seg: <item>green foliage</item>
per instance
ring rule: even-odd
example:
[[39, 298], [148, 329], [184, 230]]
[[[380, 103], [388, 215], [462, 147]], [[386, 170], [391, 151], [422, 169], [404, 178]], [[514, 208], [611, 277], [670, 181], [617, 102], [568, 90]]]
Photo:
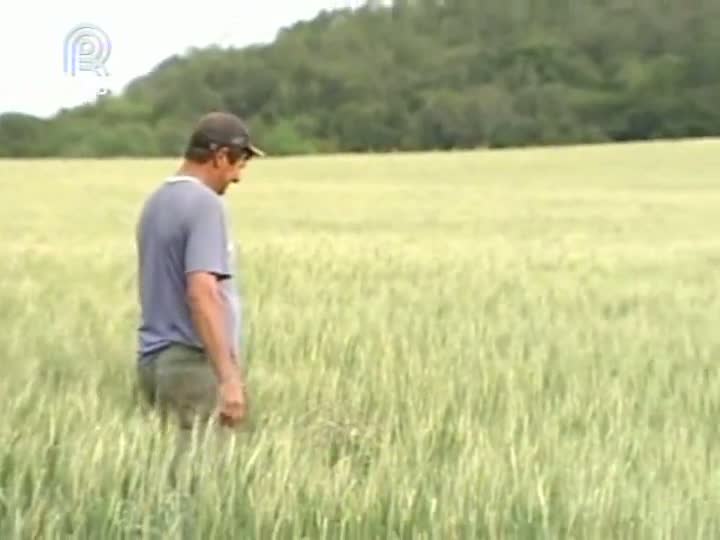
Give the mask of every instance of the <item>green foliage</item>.
[[264, 144], [273, 149], [274, 155], [288, 155], [300, 153], [313, 153], [317, 151], [317, 147], [310, 138], [304, 136], [297, 122], [289, 120], [280, 120], [264, 131], [262, 131]]
[[720, 134], [720, 112], [715, 105], [720, 97], [720, 29], [711, 22], [719, 19], [720, 4], [713, 0], [671, 3], [649, 0], [631, 3], [588, 0], [557, 2], [450, 0], [396, 0], [391, 6], [369, 1], [364, 8], [327, 11], [281, 32], [273, 44], [240, 49], [211, 47], [168, 58], [151, 72], [133, 81], [122, 96], [103, 98], [94, 104], [63, 112], [47, 122], [17, 114], [0, 116], [0, 153], [5, 156], [70, 155], [175, 155], [183, 149], [188, 130], [197, 117], [211, 110], [227, 109], [248, 119], [261, 143], [272, 155], [341, 151], [413, 150], [559, 144], [595, 141], [693, 137]]
[[48, 129], [48, 123], [40, 119], [24, 114], [11, 113], [0, 116], [0, 157], [33, 157], [43, 154], [42, 144], [47, 144], [47, 139], [44, 131]]

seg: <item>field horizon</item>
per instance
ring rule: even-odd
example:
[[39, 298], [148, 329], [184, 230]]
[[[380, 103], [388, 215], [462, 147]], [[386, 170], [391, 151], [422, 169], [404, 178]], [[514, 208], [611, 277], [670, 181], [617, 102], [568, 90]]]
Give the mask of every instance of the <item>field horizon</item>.
[[135, 392], [134, 349], [138, 312], [135, 279], [134, 224], [144, 198], [179, 165], [180, 159], [0, 160], [0, 197], [9, 203], [0, 219], [6, 253], [0, 261], [0, 298], [5, 374], [0, 383], [7, 405], [0, 428], [0, 538], [183, 538], [263, 538], [391, 539], [454, 538], [715, 538], [720, 535], [719, 450], [720, 239], [712, 232], [720, 226], [720, 138], [548, 148], [272, 158], [252, 162], [243, 180], [225, 196], [239, 253], [238, 272], [243, 298], [244, 336], [242, 347], [250, 366], [253, 429], [241, 436], [228, 465], [211, 467], [208, 453], [196, 454], [202, 477], [193, 495], [162, 482], [173, 442], [141, 408]]

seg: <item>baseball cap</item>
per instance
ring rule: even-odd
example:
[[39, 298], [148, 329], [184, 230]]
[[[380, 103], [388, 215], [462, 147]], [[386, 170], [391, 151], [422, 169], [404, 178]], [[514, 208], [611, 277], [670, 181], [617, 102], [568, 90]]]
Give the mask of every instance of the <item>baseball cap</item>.
[[197, 123], [192, 132], [189, 143], [190, 147], [214, 150], [224, 147], [228, 147], [235, 151], [248, 150], [253, 156], [265, 157], [266, 153], [252, 143], [248, 129], [243, 120], [234, 114], [226, 112], [212, 112], [203, 116]]

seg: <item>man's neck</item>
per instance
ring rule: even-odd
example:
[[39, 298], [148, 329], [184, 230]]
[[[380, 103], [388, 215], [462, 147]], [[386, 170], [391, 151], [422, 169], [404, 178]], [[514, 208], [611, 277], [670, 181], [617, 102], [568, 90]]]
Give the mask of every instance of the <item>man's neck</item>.
[[195, 178], [202, 183], [211, 189], [215, 190], [208, 178], [204, 175], [202, 169], [195, 166], [186, 162], [187, 163], [183, 163], [176, 173], [176, 176], [189, 176]]

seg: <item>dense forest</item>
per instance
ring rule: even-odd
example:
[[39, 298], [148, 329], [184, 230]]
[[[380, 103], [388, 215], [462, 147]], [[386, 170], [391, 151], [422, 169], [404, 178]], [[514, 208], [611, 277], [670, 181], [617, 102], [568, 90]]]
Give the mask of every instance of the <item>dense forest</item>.
[[271, 154], [439, 149], [560, 144], [720, 135], [720, 0], [395, 0], [391, 6], [369, 1], [364, 8], [328, 11], [280, 32], [272, 44], [239, 49], [223, 48], [195, 49], [165, 60], [150, 73], [134, 80], [121, 95], [100, 97], [94, 104], [63, 110], [49, 120], [13, 113], [0, 116], [0, 156], [145, 156], [176, 155], [181, 152], [191, 123], [208, 110], [228, 109], [247, 119], [259, 143]]

